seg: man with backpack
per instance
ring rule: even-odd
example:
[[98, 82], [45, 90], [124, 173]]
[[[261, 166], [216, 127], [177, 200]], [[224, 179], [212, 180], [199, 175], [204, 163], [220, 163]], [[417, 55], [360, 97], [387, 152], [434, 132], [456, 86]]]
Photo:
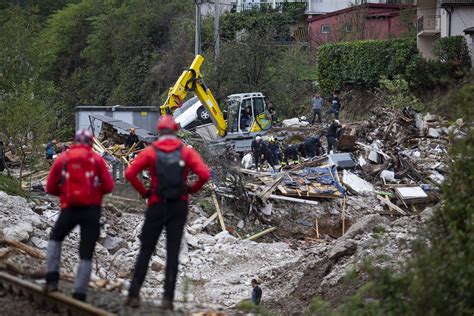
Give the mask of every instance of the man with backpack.
[[[189, 194], [197, 192], [208, 180], [210, 176], [209, 169], [195, 150], [183, 144], [176, 135], [179, 127], [171, 115], [166, 115], [159, 119], [157, 126], [159, 136], [157, 140], [138, 155], [126, 171], [125, 176], [142, 197], [149, 200], [141, 235], [141, 248], [135, 266], [134, 272], [125, 306], [138, 307], [140, 303], [139, 298], [139, 293], [145, 279], [149, 261], [155, 249], [156, 244], [164, 227], [166, 227], [167, 253], [164, 288], [164, 295], [162, 301], [162, 308], [172, 310], [178, 266], [178, 260], [182, 236], [188, 213], [188, 202]], [[151, 184], [148, 190], [137, 177], [139, 173], [146, 169], [150, 170]], [[189, 186], [187, 182], [187, 176], [190, 171], [197, 175], [197, 180]]]
[[60, 197], [61, 212], [53, 229], [47, 246], [46, 269], [46, 284], [44, 288], [45, 292], [53, 292], [58, 290], [59, 270], [62, 241], [77, 224], [81, 229], [81, 236], [79, 248], [80, 259], [75, 280], [73, 298], [85, 301], [92, 268], [92, 259], [95, 245], [100, 233], [100, 221], [101, 206], [103, 195], [112, 192], [114, 185], [113, 179], [108, 171], [105, 161], [98, 155], [92, 151], [93, 136], [90, 130], [84, 129], [76, 132], [73, 145], [64, 153], [57, 158], [52, 166], [47, 180], [46, 191], [51, 194]]

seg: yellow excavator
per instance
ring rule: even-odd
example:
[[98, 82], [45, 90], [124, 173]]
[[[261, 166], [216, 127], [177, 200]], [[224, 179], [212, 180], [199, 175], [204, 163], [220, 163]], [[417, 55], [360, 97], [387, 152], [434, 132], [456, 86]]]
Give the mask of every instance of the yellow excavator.
[[218, 135], [226, 140], [232, 140], [234, 143], [234, 149], [238, 151], [248, 150], [252, 139], [256, 135], [263, 134], [271, 128], [272, 124], [267, 107], [267, 102], [265, 97], [262, 93], [257, 92], [234, 94], [227, 97], [225, 101], [227, 110], [227, 120], [225, 119], [224, 114], [214, 97], [211, 91], [205, 84], [200, 71], [201, 66], [204, 60], [203, 56], [197, 54], [189, 69], [184, 70], [174, 85], [168, 92], [168, 96], [164, 104], [160, 108], [161, 115], [172, 114], [181, 106], [188, 92], [193, 92], [208, 112], [214, 126]]

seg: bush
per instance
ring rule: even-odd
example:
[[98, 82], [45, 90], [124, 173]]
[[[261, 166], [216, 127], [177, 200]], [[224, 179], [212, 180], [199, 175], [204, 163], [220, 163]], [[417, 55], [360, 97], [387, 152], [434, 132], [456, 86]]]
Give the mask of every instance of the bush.
[[449, 83], [453, 81], [452, 68], [450, 65], [442, 63], [436, 60], [427, 60], [422, 57], [421, 54], [416, 54], [407, 65], [406, 69], [405, 78], [408, 82], [410, 87], [412, 90], [419, 89], [431, 90], [437, 87], [444, 87], [449, 85]]
[[27, 192], [26, 192], [22, 189], [18, 180], [12, 177], [7, 176], [1, 173], [0, 174], [0, 191], [2, 191], [10, 195], [17, 196], [27, 197], [28, 196]]
[[451, 64], [460, 71], [464, 72], [468, 71], [471, 67], [471, 62], [468, 47], [464, 36], [460, 35], [458, 36], [446, 37], [440, 38], [435, 41], [433, 51], [434, 55], [443, 63]]
[[373, 86], [377, 86], [380, 78], [384, 77], [392, 80], [396, 75], [404, 75], [406, 71], [406, 66], [417, 53], [416, 41], [412, 38], [405, 39], [387, 40], [370, 40], [339, 43], [331, 43], [322, 45], [318, 50], [317, 63], [317, 77], [320, 85], [324, 93], [330, 93], [348, 83], [356, 85]]

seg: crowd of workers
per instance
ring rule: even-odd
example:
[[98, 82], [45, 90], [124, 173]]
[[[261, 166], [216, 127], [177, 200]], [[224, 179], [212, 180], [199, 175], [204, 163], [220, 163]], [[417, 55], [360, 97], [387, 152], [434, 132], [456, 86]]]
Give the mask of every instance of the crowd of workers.
[[[256, 136], [252, 142], [251, 147], [252, 156], [257, 170], [266, 162], [270, 165], [273, 171], [277, 171], [277, 166], [287, 165], [291, 162], [299, 162], [301, 158], [310, 158], [321, 155], [326, 153], [321, 144], [321, 137], [325, 135], [327, 143], [327, 152], [331, 153], [335, 147], [343, 132], [343, 127], [339, 120], [339, 114], [342, 109], [341, 102], [339, 98], [339, 91], [334, 91], [331, 98], [328, 99], [329, 108], [326, 112], [326, 117], [330, 119], [334, 113], [334, 119], [326, 130], [319, 135], [309, 137], [297, 144], [283, 144], [272, 135], [265, 140], [262, 136]], [[314, 125], [317, 115], [319, 123], [322, 123], [322, 112], [323, 106], [326, 101], [321, 97], [319, 93], [315, 93], [311, 101], [312, 118], [310, 124]], [[273, 122], [277, 122], [276, 112], [270, 100], [267, 104]]]
[[[301, 158], [312, 158], [326, 153], [321, 143], [321, 135], [315, 135], [307, 138], [297, 144], [288, 144], [284, 145], [273, 136], [271, 136], [266, 140], [261, 136], [256, 136], [252, 142], [251, 147], [252, 155], [254, 159], [255, 167], [258, 170], [266, 162], [270, 165], [273, 171], [277, 171], [277, 166], [287, 165], [292, 162], [298, 163]], [[339, 140], [343, 132], [343, 127], [340, 122], [336, 118], [326, 130], [325, 135], [327, 143], [327, 152], [331, 153]]]

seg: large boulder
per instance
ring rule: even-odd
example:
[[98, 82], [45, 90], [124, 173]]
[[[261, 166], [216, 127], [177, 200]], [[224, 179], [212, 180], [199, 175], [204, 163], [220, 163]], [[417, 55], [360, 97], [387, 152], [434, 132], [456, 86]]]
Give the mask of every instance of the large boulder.
[[347, 232], [340, 239], [349, 239], [353, 238], [358, 235], [370, 232], [372, 232], [375, 227], [389, 225], [390, 221], [386, 218], [378, 214], [370, 214], [372, 215], [367, 215], [361, 218], [347, 230]]

